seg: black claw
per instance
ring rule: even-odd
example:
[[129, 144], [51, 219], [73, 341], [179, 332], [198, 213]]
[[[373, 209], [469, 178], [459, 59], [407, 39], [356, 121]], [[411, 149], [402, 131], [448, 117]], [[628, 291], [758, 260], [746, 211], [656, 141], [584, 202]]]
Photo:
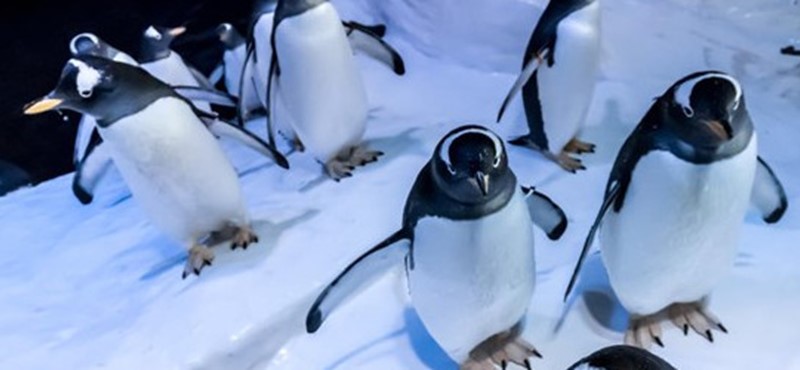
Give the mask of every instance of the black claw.
[[377, 151], [376, 154], [376, 156], [379, 156], [377, 157], [385, 155], [385, 153], [381, 151]]
[[717, 324], [718, 327], [723, 333], [728, 334], [728, 331], [724, 325], [720, 323]]
[[182, 273], [182, 280], [185, 280], [187, 276], [188, 275], [186, 271], [184, 270]]
[[213, 263], [209, 260], [204, 260], [204, 266], [211, 266], [212, 264]]
[[683, 332], [686, 337], [688, 334], [689, 327], [688, 324], [684, 324], [683, 327]]
[[654, 336], [653, 338], [656, 344], [661, 347], [663, 348], [665, 347], [662, 341], [659, 336]]
[[259, 242], [259, 238], [257, 236], [253, 236], [252, 241], [254, 242], [252, 243], [257, 243]]
[[712, 333], [710, 329], [705, 331], [706, 336], [709, 342], [713, 343], [714, 341]]
[[193, 271], [195, 275], [199, 276], [200, 274], [200, 269], [198, 268], [194, 268]]
[[506, 369], [508, 364], [506, 360], [502, 360], [501, 363], [501, 369], [505, 370]]
[[532, 370], [532, 367], [529, 360], [525, 358], [524, 363], [527, 370]]
[[543, 358], [542, 354], [535, 349], [533, 349], [532, 352], [533, 356], [540, 358], [540, 359]]

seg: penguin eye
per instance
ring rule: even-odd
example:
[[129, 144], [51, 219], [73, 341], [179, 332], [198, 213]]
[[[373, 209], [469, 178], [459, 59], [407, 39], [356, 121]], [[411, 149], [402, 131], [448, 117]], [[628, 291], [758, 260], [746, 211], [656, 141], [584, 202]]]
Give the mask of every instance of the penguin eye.
[[79, 90], [78, 92], [81, 97], [85, 99], [91, 97], [93, 93], [93, 90]]
[[496, 156], [493, 163], [493, 167], [498, 168], [501, 162], [501, 156]]
[[446, 165], [448, 172], [452, 175], [456, 175], [456, 171], [455, 169], [452, 165], [448, 164], [447, 163], [447, 167]]
[[683, 112], [686, 116], [690, 118], [693, 117], [694, 113], [693, 109], [691, 107], [683, 106], [682, 108]]
[[733, 105], [732, 108], [733, 111], [737, 110], [740, 104], [740, 100], [736, 100]]

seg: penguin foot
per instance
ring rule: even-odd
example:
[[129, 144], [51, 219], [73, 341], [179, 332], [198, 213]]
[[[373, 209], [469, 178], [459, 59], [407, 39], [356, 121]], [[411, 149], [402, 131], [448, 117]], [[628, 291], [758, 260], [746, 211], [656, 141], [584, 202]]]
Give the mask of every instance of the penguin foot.
[[595, 144], [587, 142], [583, 142], [574, 138], [564, 147], [563, 151], [567, 153], [581, 154], [590, 153], [594, 153], [596, 148]]
[[194, 245], [189, 251], [189, 255], [182, 274], [182, 279], [183, 279], [192, 274], [199, 276], [202, 269], [206, 266], [211, 266], [214, 258], [214, 253], [208, 247], [201, 245]]
[[324, 166], [327, 175], [335, 181], [338, 182], [344, 178], [351, 177], [353, 171], [355, 167], [350, 164], [349, 161], [336, 158], [329, 160]]
[[259, 239], [257, 235], [253, 233], [249, 226], [247, 227], [242, 227], [238, 228], [233, 238], [231, 245], [231, 249], [235, 250], [240, 247], [246, 250], [249, 245], [253, 243], [257, 243]]
[[351, 166], [363, 166], [370, 163], [375, 162], [379, 159], [378, 158], [384, 154], [383, 152], [370, 150], [365, 147], [361, 146], [357, 146], [352, 149], [349, 157], [348, 162]]
[[558, 164], [564, 169], [569, 172], [574, 174], [581, 170], [586, 170], [586, 167], [583, 165], [581, 160], [576, 158], [571, 157], [567, 152], [562, 152], [557, 156], [551, 154], [553, 153], [546, 152], [546, 156]]
[[491, 337], [483, 342], [472, 351], [468, 360], [463, 363], [460, 367], [461, 370], [495, 370], [497, 365], [502, 369], [506, 369], [509, 363], [514, 363], [528, 370], [532, 370], [531, 364], [529, 358], [533, 356], [541, 358], [541, 354], [529, 343], [513, 332], [504, 332]]
[[647, 315], [649, 316], [631, 317], [628, 328], [625, 333], [624, 344], [634, 346], [648, 350], [651, 346], [654, 343], [663, 348], [664, 345], [661, 339], [662, 335], [661, 328], [661, 322], [662, 316], [654, 315]]
[[689, 328], [692, 328], [696, 333], [705, 338], [710, 342], [714, 341], [712, 331], [717, 330], [723, 333], [728, 333], [726, 327], [711, 313], [705, 308], [703, 303], [699, 302], [691, 303], [677, 303], [670, 306], [667, 310], [670, 320], [679, 328], [683, 331], [684, 335], [688, 335]]

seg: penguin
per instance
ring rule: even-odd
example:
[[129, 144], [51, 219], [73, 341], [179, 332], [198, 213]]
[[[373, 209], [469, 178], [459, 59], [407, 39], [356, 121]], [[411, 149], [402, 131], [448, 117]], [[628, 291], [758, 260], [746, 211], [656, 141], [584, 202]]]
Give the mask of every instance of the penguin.
[[[273, 95], [280, 95], [287, 109], [291, 135], [322, 164], [327, 175], [337, 181], [351, 176], [354, 168], [377, 160], [381, 152], [367, 149], [361, 143], [365, 131], [368, 106], [364, 85], [353, 56], [354, 49], [348, 41], [353, 42], [358, 48], [386, 63], [400, 76], [406, 72], [401, 56], [375, 33], [376, 28], [350, 22], [342, 23], [335, 8], [326, 0], [301, 1], [297, 0], [279, 0], [273, 15], [264, 9], [269, 9], [271, 4], [258, 4], [253, 30], [253, 43], [251, 49], [258, 64], [262, 66], [268, 63], [268, 70], [259, 72], [266, 78], [266, 105], [269, 142], [274, 143], [273, 128], [282, 125], [276, 121]], [[263, 30], [271, 26], [270, 33]]]
[[224, 83], [228, 93], [240, 100], [241, 108], [245, 112], [242, 116], [246, 121], [253, 113], [263, 108], [263, 104], [258, 97], [258, 91], [255, 84], [257, 78], [254, 74], [255, 71], [252, 64], [246, 64], [247, 56], [247, 49], [246, 40], [230, 23], [223, 23], [217, 27], [216, 31], [219, 37], [220, 41], [224, 46], [225, 50], [223, 54], [222, 67]]
[[[93, 201], [95, 187], [113, 166], [109, 151], [100, 148], [103, 141], [98, 132], [96, 122], [92, 115], [83, 115], [79, 124], [75, 145], [74, 162], [76, 170], [73, 178], [72, 191], [76, 198], [84, 205]], [[281, 167], [288, 168], [288, 163], [283, 155], [259, 138], [242, 129], [230, 128], [230, 123], [222, 121], [214, 113], [210, 113], [197, 109], [207, 124], [209, 128], [215, 135], [229, 137], [272, 159]], [[108, 59], [134, 66], [140, 66], [137, 62], [127, 54], [118, 50], [95, 35], [90, 33], [83, 33], [74, 37], [70, 44], [70, 50], [73, 56], [89, 55]], [[222, 106], [234, 107], [237, 103], [231, 97], [215, 90], [189, 86], [172, 86], [173, 90], [184, 98], [189, 99], [196, 104], [200, 102], [212, 103]]]
[[24, 112], [30, 115], [57, 109], [74, 110], [94, 117], [104, 144], [136, 200], [156, 227], [187, 247], [190, 253], [183, 272], [183, 277], [193, 273], [199, 275], [202, 269], [212, 263], [215, 254], [201, 243], [205, 237], [223, 234], [232, 236], [232, 248], [245, 247], [258, 240], [253, 232], [236, 173], [221, 148], [188, 101], [179, 95], [169, 86], [136, 67], [93, 56], [79, 56], [67, 61], [55, 90], [44, 97], [27, 105]]
[[785, 191], [772, 169], [757, 154], [757, 136], [747, 109], [741, 85], [732, 77], [719, 71], [704, 71], [691, 74], [679, 80], [657, 99], [620, 149], [608, 180], [602, 205], [589, 232], [565, 295], [565, 300], [570, 292], [597, 231], [601, 227], [601, 255], [609, 276], [611, 287], [631, 316], [624, 342], [646, 348], [654, 342], [662, 346], [660, 317], [667, 317], [687, 334], [689, 328], [713, 342], [713, 331], [727, 332], [726, 327], [708, 310], [708, 298], [715, 286], [732, 271], [742, 222], [750, 202], [759, 210], [765, 222], [774, 223], [780, 220], [788, 207]]
[[401, 228], [354, 261], [322, 291], [307, 315], [306, 328], [309, 333], [316, 332], [332, 310], [356, 291], [374, 275], [391, 265], [405, 260], [412, 303], [429, 333], [462, 369], [494, 369], [494, 364], [501, 365], [512, 362], [531, 368], [528, 357], [539, 354], [534, 347], [520, 337], [526, 312], [533, 293], [536, 280], [533, 225], [540, 226], [551, 240], [558, 240], [567, 228], [565, 213], [551, 199], [531, 188], [518, 186], [516, 177], [508, 164], [508, 159], [502, 140], [493, 132], [481, 126], [467, 125], [453, 130], [441, 139], [431, 158], [419, 173], [406, 201]]
[[[186, 32], [186, 27], [167, 28], [158, 26], [149, 26], [144, 32], [140, 52], [140, 64], [144, 69], [157, 78], [176, 86], [184, 86], [199, 87], [209, 90], [214, 90], [213, 86], [203, 74], [187, 64], [179, 54], [169, 48], [175, 38]], [[202, 103], [197, 106], [206, 111], [211, 109], [206, 103]]]
[[568, 370], [676, 370], [673, 366], [661, 358], [649, 352], [637, 347], [622, 345], [617, 345], [604, 348], [595, 352], [571, 366]]
[[498, 114], [497, 121], [500, 122], [507, 106], [514, 96], [521, 91], [525, 115], [529, 131], [526, 135], [510, 140], [511, 144], [530, 148], [538, 151], [571, 173], [585, 169], [580, 159], [576, 158], [570, 154], [594, 153], [594, 144], [578, 140], [577, 136], [584, 125], [593, 96], [599, 62], [600, 42], [600, 6], [598, 0], [551, 0], [537, 23], [524, 54], [522, 71], [504, 100]]

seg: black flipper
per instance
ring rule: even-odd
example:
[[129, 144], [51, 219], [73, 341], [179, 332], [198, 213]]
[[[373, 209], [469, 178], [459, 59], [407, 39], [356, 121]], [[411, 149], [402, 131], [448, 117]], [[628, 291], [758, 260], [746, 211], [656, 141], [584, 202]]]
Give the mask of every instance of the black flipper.
[[83, 158], [76, 166], [76, 170], [73, 178], [72, 187], [73, 193], [80, 203], [85, 205], [93, 202], [94, 190], [100, 180], [111, 167], [113, 163], [111, 157], [99, 136], [93, 136], [87, 148]]
[[236, 140], [257, 152], [271, 159], [279, 166], [285, 169], [289, 168], [288, 160], [273, 146], [271, 146], [244, 128], [232, 123], [222, 120], [213, 114], [194, 109], [209, 130], [215, 135], [219, 137], [227, 137]]
[[354, 293], [370, 283], [390, 267], [404, 262], [410, 250], [410, 234], [405, 229], [401, 229], [390, 236], [362, 255], [353, 262], [328, 285], [322, 292], [309, 310], [306, 320], [306, 329], [308, 333], [316, 332], [331, 312]]
[[610, 186], [606, 193], [604, 201], [598, 213], [586, 239], [565, 293], [564, 300], [566, 300], [574, 287], [574, 286], [583, 263], [594, 239], [596, 233], [601, 223], [603, 218], [609, 209], [615, 202], [620, 194], [622, 187], [618, 181], [614, 181]]
[[237, 99], [231, 95], [214, 89], [208, 89], [200, 87], [188, 86], [172, 86], [173, 90], [179, 95], [191, 101], [201, 101], [232, 108], [237, 106]]
[[274, 132], [274, 121], [276, 114], [272, 94], [274, 79], [277, 75], [278, 71], [277, 53], [273, 49], [273, 54], [271, 60], [268, 74], [266, 98], [267, 122], [266, 121], [267, 127], [268, 142], [272, 147], [276, 147], [276, 144]]
[[522, 88], [536, 72], [540, 65], [540, 58], [545, 58], [550, 54], [549, 48], [539, 52], [539, 58], [534, 57], [529, 59], [525, 64], [522, 70], [503, 101], [497, 116], [497, 122], [500, 122], [504, 113], [512, 99], [522, 90]]
[[788, 202], [785, 190], [773, 171], [760, 156], [758, 160], [753, 189], [751, 195], [751, 202], [760, 212], [764, 221], [770, 224], [778, 222], [784, 215], [788, 207]]
[[249, 68], [254, 67], [250, 60], [254, 58], [255, 49], [252, 44], [248, 46], [246, 55], [240, 76], [239, 85], [239, 89], [238, 93], [239, 99], [237, 102], [237, 119], [240, 126], [244, 127], [245, 121], [245, 117], [249, 114], [244, 110], [246, 109], [244, 101], [245, 88], [245, 84], [250, 81], [246, 81], [246, 76]]
[[349, 40], [354, 51], [362, 52], [380, 61], [390, 67], [398, 75], [404, 75], [405, 71], [405, 67], [403, 59], [397, 51], [382, 39], [383, 35], [386, 30], [385, 26], [380, 25], [376, 26], [366, 26], [353, 21], [343, 22]]
[[532, 187], [528, 188], [523, 186], [522, 189], [525, 195], [525, 199], [532, 221], [543, 230], [544, 230], [550, 240], [558, 240], [563, 234], [568, 226], [568, 222], [565, 214], [561, 208], [547, 196], [538, 192]]

